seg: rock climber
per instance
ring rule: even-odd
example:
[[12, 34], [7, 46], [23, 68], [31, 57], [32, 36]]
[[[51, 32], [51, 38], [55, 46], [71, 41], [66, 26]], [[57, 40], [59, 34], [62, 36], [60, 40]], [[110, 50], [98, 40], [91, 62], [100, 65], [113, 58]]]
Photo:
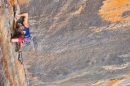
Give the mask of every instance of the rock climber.
[[19, 51], [21, 51], [23, 44], [23, 42], [30, 42], [31, 38], [29, 27], [28, 18], [28, 13], [22, 13], [18, 15], [16, 15], [18, 20], [17, 19], [16, 26], [16, 31], [15, 31], [13, 36], [12, 37], [11, 42], [19, 43], [20, 49], [19, 47]]

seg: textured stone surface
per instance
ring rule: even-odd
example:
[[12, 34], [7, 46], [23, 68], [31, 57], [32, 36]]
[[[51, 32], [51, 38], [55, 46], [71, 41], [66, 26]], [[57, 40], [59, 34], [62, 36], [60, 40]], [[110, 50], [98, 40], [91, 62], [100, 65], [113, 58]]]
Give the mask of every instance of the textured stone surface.
[[25, 78], [25, 73], [23, 65], [21, 65], [21, 64], [18, 60], [18, 54], [19, 53], [15, 52], [15, 44], [14, 44], [10, 42], [11, 34], [13, 32], [11, 32], [13, 28], [12, 29], [13, 23], [13, 12], [12, 5], [7, 4], [9, 5], [7, 6], [6, 0], [0, 0], [2, 5], [0, 8], [0, 86], [27, 86], [27, 84]]
[[0, 86], [4, 86], [5, 77], [4, 76], [3, 72], [4, 72], [2, 68], [3, 68], [2, 65], [2, 51], [0, 47], [0, 65], [1, 63], [0, 68]]
[[[30, 18], [29, 17], [30, 28], [32, 33], [33, 39], [33, 44], [30, 46], [25, 46], [24, 61], [25, 61], [27, 70], [28, 70], [27, 75], [29, 79], [30, 86], [86, 86], [92, 86], [94, 83], [98, 86], [103, 86], [107, 83], [105, 81], [98, 84], [96, 82], [100, 81], [120, 78], [125, 75], [129, 75], [130, 67], [129, 68], [130, 54], [130, 31], [129, 26], [130, 28], [129, 15], [129, 9], [128, 9], [130, 5], [128, 4], [129, 0], [124, 0], [123, 3], [118, 0], [114, 2], [113, 0], [54, 0], [31, 0], [28, 5], [22, 7], [22, 11], [26, 11], [29, 12]], [[119, 10], [116, 14], [115, 10]]]

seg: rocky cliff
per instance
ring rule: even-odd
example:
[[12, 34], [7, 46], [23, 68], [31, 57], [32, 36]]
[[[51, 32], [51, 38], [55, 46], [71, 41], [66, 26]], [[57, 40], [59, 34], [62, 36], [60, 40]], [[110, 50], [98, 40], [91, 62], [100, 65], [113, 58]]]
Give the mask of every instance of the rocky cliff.
[[[24, 62], [27, 72], [27, 81], [29, 81], [29, 86], [117, 86], [112, 84], [117, 80], [119, 80], [127, 76], [129, 76], [130, 72], [130, 40], [130, 0], [29, 0], [29, 4], [20, 6], [22, 12], [29, 12], [29, 17], [30, 29], [32, 33], [32, 41], [30, 45], [24, 45], [24, 50], [23, 54]], [[4, 69], [1, 72], [4, 78]], [[0, 79], [5, 80], [7, 79]]]
[[30, 82], [30, 86], [94, 86], [92, 85], [99, 86], [108, 86], [109, 81], [121, 78], [128, 75], [130, 70], [129, 64], [130, 58], [130, 49], [129, 45], [130, 41], [130, 23], [129, 19], [130, 19], [129, 9], [130, 7], [129, 0], [37, 0], [31, 0], [28, 5], [22, 6], [22, 11], [26, 11], [29, 12], [30, 18], [30, 28], [32, 33], [34, 46], [30, 47], [33, 49], [29, 49], [27, 45], [26, 50], [27, 50], [25, 54], [27, 63], [28, 74]]
[[14, 18], [13, 13], [14, 15], [13, 8], [13, 4], [10, 4], [5, 1], [7, 0], [0, 0], [0, 86], [27, 86], [27, 84], [25, 76], [25, 71], [23, 66], [18, 60], [18, 54], [19, 53], [15, 52], [15, 44], [14, 44], [10, 42], [11, 34], [13, 31], [13, 24]]

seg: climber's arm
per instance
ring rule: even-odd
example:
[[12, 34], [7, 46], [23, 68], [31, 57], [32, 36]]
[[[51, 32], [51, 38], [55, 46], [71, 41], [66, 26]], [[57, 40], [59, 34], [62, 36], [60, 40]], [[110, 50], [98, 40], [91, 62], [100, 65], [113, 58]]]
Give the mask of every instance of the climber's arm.
[[25, 17], [23, 23], [25, 27], [29, 27], [28, 20], [28, 13], [21, 13], [23, 14], [19, 14], [18, 17], [21, 18], [19, 17], [24, 16]]

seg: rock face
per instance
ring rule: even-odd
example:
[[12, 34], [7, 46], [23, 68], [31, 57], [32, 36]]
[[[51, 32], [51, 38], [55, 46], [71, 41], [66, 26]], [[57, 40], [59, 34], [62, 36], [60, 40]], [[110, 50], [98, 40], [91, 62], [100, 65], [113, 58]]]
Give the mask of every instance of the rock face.
[[29, 4], [20, 8], [24, 11], [29, 12], [30, 18], [29, 17], [30, 27], [33, 38], [33, 42], [32, 46], [25, 46], [24, 59], [26, 63], [26, 67], [29, 73], [27, 74], [30, 86], [94, 86], [92, 85], [101, 86], [107, 86], [107, 82], [111, 79], [116, 79], [129, 74], [130, 69], [129, 65], [130, 57], [130, 46], [129, 48], [130, 42], [130, 23], [129, 18], [130, 20], [129, 9], [130, 7], [129, 0], [30, 0]]
[[5, 1], [7, 0], [0, 0], [0, 5], [1, 3], [0, 8], [0, 86], [27, 86], [25, 75], [24, 67], [23, 66], [18, 60], [18, 53], [15, 52], [15, 46], [14, 44], [10, 42], [11, 35], [13, 28], [12, 29], [13, 23], [13, 9], [12, 5], [8, 5]]

